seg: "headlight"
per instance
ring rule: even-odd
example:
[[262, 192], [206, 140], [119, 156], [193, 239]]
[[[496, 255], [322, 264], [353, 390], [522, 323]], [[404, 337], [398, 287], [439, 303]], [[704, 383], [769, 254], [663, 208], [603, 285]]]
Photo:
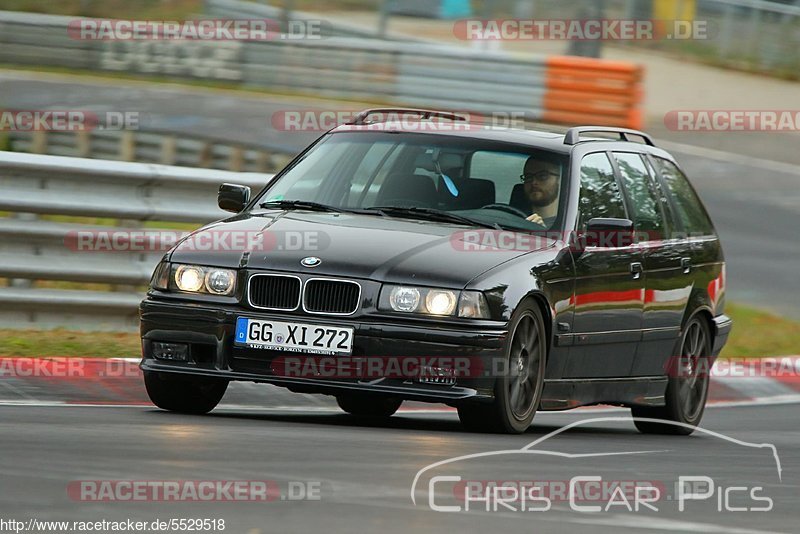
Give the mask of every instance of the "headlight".
[[484, 295], [478, 291], [464, 291], [460, 292], [446, 289], [426, 288], [410, 286], [387, 285], [382, 288], [378, 308], [382, 310], [406, 313], [413, 313], [438, 316], [455, 316], [469, 318], [490, 318], [489, 310]]
[[208, 270], [204, 278], [206, 288], [210, 293], [224, 295], [231, 293], [235, 282], [235, 275], [234, 271], [219, 269]]
[[429, 290], [425, 300], [428, 312], [435, 315], [452, 315], [455, 309], [456, 303], [456, 296], [454, 292], [445, 290]]
[[236, 274], [234, 270], [204, 266], [173, 264], [163, 262], [156, 268], [151, 281], [151, 288], [163, 290], [178, 290], [193, 293], [202, 293], [225, 296], [231, 295], [235, 292]]
[[417, 310], [420, 302], [420, 292], [417, 288], [398, 286], [392, 288], [389, 294], [389, 303], [392, 310], [404, 312], [413, 312]]
[[174, 279], [179, 290], [191, 292], [198, 292], [203, 288], [204, 282], [204, 270], [200, 267], [188, 265], [181, 265], [176, 268]]

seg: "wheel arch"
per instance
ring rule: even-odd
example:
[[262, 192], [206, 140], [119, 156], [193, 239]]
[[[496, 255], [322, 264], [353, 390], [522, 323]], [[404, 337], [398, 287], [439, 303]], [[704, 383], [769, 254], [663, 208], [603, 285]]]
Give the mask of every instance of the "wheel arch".
[[552, 344], [553, 329], [553, 314], [546, 296], [542, 292], [534, 290], [528, 293], [520, 300], [515, 309], [524, 304], [525, 302], [530, 300], [539, 310], [543, 319], [546, 337], [546, 350], [545, 359], [546, 363], [549, 355]]
[[709, 329], [710, 334], [713, 336], [716, 334], [715, 329], [714, 317], [712, 309], [707, 305], [696, 306], [690, 313], [688, 310], [681, 325], [681, 332], [683, 330], [690, 320], [696, 317], [700, 317], [705, 321], [706, 325]]

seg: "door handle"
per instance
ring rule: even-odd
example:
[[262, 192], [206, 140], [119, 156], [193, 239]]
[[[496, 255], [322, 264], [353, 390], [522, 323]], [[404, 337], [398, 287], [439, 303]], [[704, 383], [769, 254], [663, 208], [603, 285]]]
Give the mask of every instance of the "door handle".
[[681, 258], [681, 267], [684, 274], [687, 274], [691, 272], [691, 258]]
[[642, 263], [638, 262], [634, 262], [630, 264], [630, 271], [634, 280], [640, 279], [643, 272], [643, 267]]

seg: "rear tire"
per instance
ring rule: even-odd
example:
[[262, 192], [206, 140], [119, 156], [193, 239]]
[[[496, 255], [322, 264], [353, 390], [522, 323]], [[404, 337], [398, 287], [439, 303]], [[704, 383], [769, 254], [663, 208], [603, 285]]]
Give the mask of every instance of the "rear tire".
[[[695, 315], [687, 324], [677, 345], [675, 353], [679, 356], [672, 359], [669, 364], [669, 380], [665, 395], [666, 405], [661, 407], [632, 407], [631, 411], [634, 418], [634, 423], [638, 430], [643, 433], [674, 435], [690, 435], [699, 423], [704, 412], [709, 383], [711, 339], [708, 323], [701, 316]], [[660, 419], [665, 421], [686, 424], [692, 427], [680, 425], [637, 420], [636, 418]]]
[[144, 377], [145, 387], [152, 402], [158, 407], [165, 410], [190, 414], [206, 414], [215, 408], [225, 394], [228, 384], [227, 380], [192, 377], [147, 371], [144, 371]]
[[342, 410], [352, 415], [361, 417], [382, 418], [387, 418], [393, 415], [398, 410], [402, 403], [402, 399], [377, 395], [344, 394], [336, 397], [337, 403]]
[[520, 305], [515, 311], [510, 323], [509, 334], [505, 350], [506, 372], [496, 378], [493, 402], [485, 404], [464, 404], [458, 407], [458, 415], [463, 427], [470, 431], [518, 434], [525, 432], [529, 427], [540, 403], [543, 386], [547, 347], [545, 330], [541, 312], [536, 304], [529, 300]]

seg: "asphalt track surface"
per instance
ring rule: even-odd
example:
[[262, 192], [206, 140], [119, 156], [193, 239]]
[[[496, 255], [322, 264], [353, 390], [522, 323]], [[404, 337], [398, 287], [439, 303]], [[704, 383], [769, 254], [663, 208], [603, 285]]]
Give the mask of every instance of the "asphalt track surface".
[[[227, 532], [257, 533], [270, 532], [594, 532], [797, 532], [800, 446], [796, 405], [709, 408], [703, 422], [704, 431], [687, 438], [640, 435], [630, 422], [588, 419], [628, 417], [628, 411], [588, 410], [564, 413], [539, 413], [528, 433], [518, 436], [485, 435], [462, 432], [454, 413], [403, 413], [382, 422], [363, 421], [332, 410], [250, 410], [223, 407], [207, 416], [184, 416], [146, 407], [0, 406], [0, 519], [78, 521], [196, 518], [225, 519]], [[574, 476], [600, 476], [603, 481], [645, 481], [663, 489], [664, 498], [652, 503], [658, 511], [641, 506], [638, 513], [621, 504], [599, 512], [576, 511], [568, 501], [552, 493], [549, 511], [519, 511], [520, 502], [511, 503], [513, 510], [473, 500], [469, 512], [436, 512], [429, 507], [429, 484], [434, 476], [460, 476], [462, 480], [567, 481]], [[248, 480], [271, 481], [286, 498], [290, 483], [318, 489], [314, 500], [276, 499], [270, 502], [87, 502], [67, 494], [68, 483], [83, 480]], [[685, 499], [683, 512], [673, 485], [679, 476], [709, 476], [714, 482], [713, 497], [702, 501]], [[759, 488], [755, 495], [772, 499], [771, 511], [726, 511], [726, 507], [765, 507], [765, 503], [732, 489], [721, 506], [717, 496], [734, 487]], [[434, 505], [465, 506], [456, 496], [454, 482], [434, 482]], [[416, 474], [433, 463], [455, 457], [500, 450], [506, 453], [461, 460], [422, 472], [417, 482], [416, 505], [410, 497]], [[518, 454], [513, 452], [572, 422], [585, 421], [533, 447], [550, 454]], [[588, 500], [576, 500], [574, 506], [607, 505], [607, 498], [587, 496]], [[526, 509], [546, 506], [527, 502]], [[776, 455], [771, 448], [752, 444], [774, 444]]]
[[[653, 130], [659, 144], [672, 151], [687, 171], [707, 206], [721, 236], [728, 263], [729, 298], [771, 309], [784, 315], [800, 319], [800, 304], [797, 299], [797, 266], [800, 262], [797, 230], [800, 224], [800, 154], [797, 148], [800, 135], [787, 133], [676, 133], [654, 123]], [[138, 111], [144, 128], [200, 134], [234, 141], [270, 145], [298, 151], [319, 136], [320, 132], [287, 132], [276, 128], [270, 117], [283, 111], [300, 110], [331, 110], [332, 104], [314, 100], [209, 90], [176, 85], [160, 85], [143, 82], [113, 81], [0, 70], [0, 105], [13, 109], [74, 109], [95, 111]], [[355, 110], [363, 107], [356, 104], [339, 103], [336, 109]]]

